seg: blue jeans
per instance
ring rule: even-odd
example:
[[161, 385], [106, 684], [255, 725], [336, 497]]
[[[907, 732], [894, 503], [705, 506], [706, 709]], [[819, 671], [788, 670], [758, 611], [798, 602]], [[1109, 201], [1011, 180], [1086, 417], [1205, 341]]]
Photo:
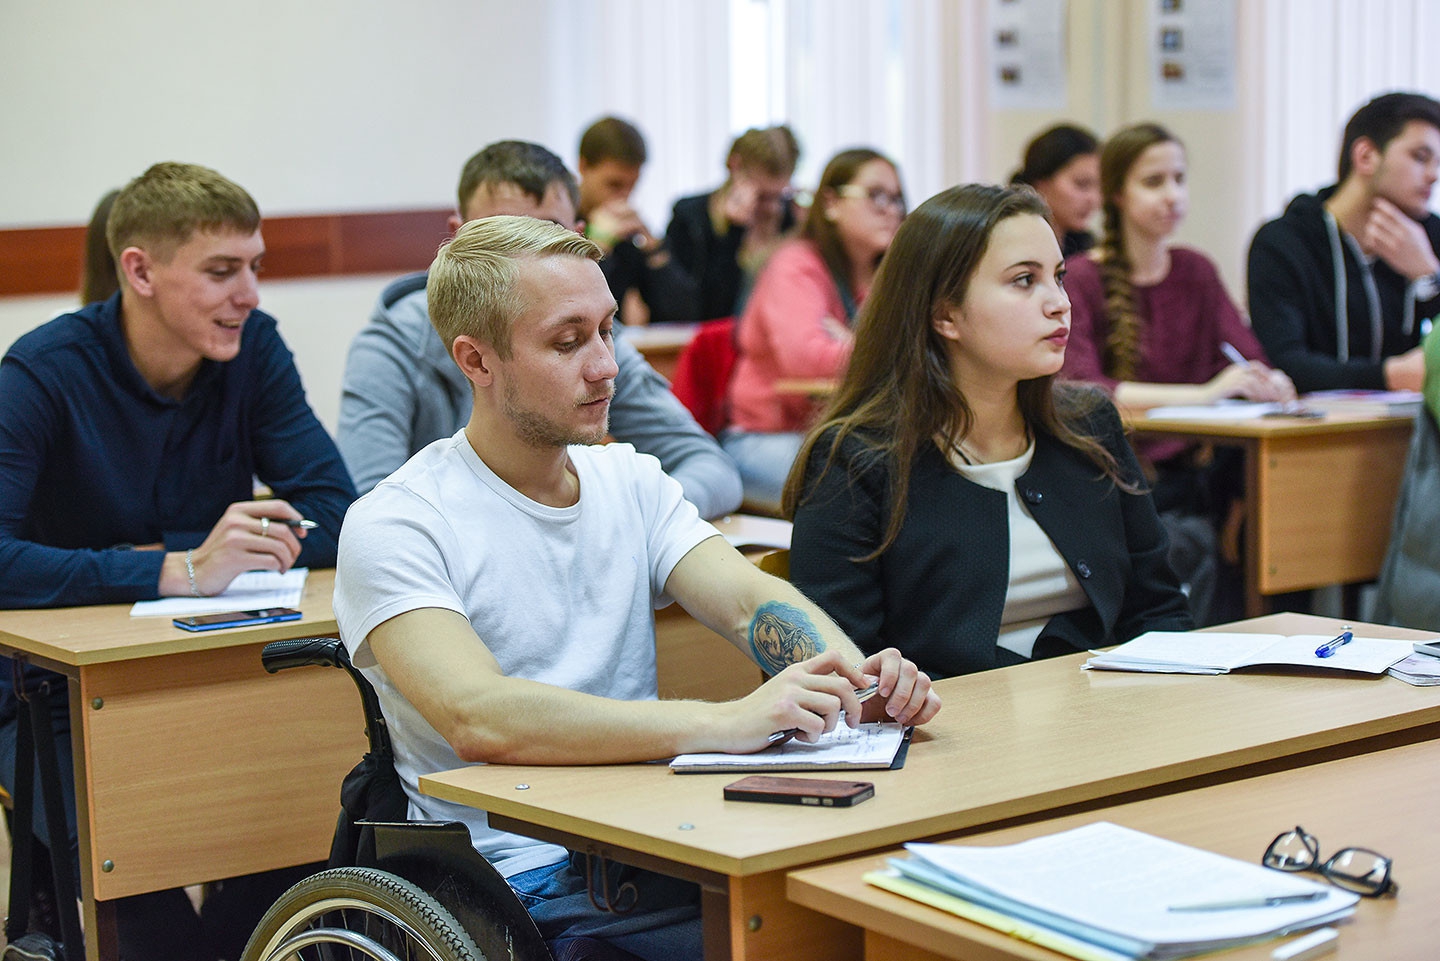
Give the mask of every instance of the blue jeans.
[[[601, 891], [607, 891], [616, 907], [634, 906], [623, 914], [597, 909], [587, 892], [585, 856], [572, 852], [570, 859], [517, 874], [507, 879], [548, 943], [581, 936], [604, 940], [647, 961], [684, 961], [702, 958], [703, 948], [698, 885], [657, 873], [596, 859], [593, 866], [595, 900], [601, 900]], [[634, 885], [637, 895], [620, 893], [621, 885]]]
[[803, 440], [803, 433], [754, 433], [732, 428], [722, 433], [720, 440], [722, 449], [734, 459], [740, 471], [746, 505], [779, 515], [784, 485]]

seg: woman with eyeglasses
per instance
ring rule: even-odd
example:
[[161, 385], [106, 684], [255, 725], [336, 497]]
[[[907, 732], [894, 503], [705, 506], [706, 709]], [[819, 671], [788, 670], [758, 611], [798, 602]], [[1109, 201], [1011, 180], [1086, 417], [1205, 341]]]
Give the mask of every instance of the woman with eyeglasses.
[[801, 441], [816, 412], [814, 394], [843, 373], [853, 345], [852, 323], [859, 305], [865, 301], [881, 260], [905, 214], [905, 203], [896, 166], [876, 150], [860, 148], [841, 151], [827, 164], [800, 235], [777, 250], [761, 273], [737, 329], [738, 356], [730, 385], [730, 426], [720, 441], [740, 467], [747, 505], [754, 509], [778, 512], [783, 484]]
[[1098, 389], [1057, 384], [1070, 329], [1063, 261], [1042, 200], [1029, 188], [970, 185], [946, 190], [922, 204], [901, 224], [856, 324], [854, 352], [844, 379], [822, 421], [809, 433], [786, 486], [785, 509], [793, 518], [790, 578], [866, 651], [895, 646], [933, 678], [960, 675], [1125, 641], [1148, 630], [1189, 630], [1187, 603], [1166, 562], [1165, 536], [1114, 407]]

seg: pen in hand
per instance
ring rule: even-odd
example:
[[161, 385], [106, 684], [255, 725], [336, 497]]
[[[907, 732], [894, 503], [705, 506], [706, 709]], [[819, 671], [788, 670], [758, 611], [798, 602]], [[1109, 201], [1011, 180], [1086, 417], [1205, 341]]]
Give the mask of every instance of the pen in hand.
[[1335, 654], [1339, 648], [1353, 641], [1353, 634], [1351, 630], [1345, 629], [1339, 635], [1319, 646], [1315, 651], [1315, 656], [1321, 658], [1327, 658]]
[[1243, 356], [1238, 349], [1228, 342], [1221, 342], [1220, 346], [1220, 350], [1231, 363], [1241, 367], [1248, 369], [1251, 365], [1248, 359]]
[[[774, 732], [767, 737], [767, 745], [773, 745], [789, 740], [802, 732], [800, 728], [792, 728]], [[856, 691], [856, 697], [862, 703], [878, 693], [878, 680], [865, 689]]]
[[280, 522], [286, 526], [295, 529], [311, 530], [315, 529], [319, 526], [315, 521], [304, 518], [298, 519], [285, 519]]

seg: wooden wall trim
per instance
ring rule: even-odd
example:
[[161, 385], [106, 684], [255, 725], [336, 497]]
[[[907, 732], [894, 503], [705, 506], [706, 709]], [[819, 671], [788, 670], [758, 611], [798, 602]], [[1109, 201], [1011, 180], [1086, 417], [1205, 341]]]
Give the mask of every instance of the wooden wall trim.
[[[294, 278], [411, 271], [428, 268], [440, 243], [448, 236], [449, 208], [406, 211], [338, 213], [264, 218], [262, 229], [266, 244], [265, 277]], [[0, 229], [0, 296], [70, 292], [78, 289], [84, 245], [85, 226]]]

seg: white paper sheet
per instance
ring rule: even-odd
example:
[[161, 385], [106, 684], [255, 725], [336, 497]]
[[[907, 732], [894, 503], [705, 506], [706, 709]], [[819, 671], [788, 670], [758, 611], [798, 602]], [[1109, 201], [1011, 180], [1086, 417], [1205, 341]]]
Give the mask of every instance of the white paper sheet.
[[[1302, 926], [1352, 909], [1359, 897], [1338, 888], [1163, 839], [1104, 821], [1002, 848], [908, 843], [905, 849], [948, 874], [1016, 903], [1073, 921], [1089, 929], [1161, 945], [1196, 945], [1252, 937]], [[1255, 908], [1200, 912], [1169, 911], [1171, 905], [1307, 894], [1321, 895], [1317, 900]]]
[[671, 762], [671, 769], [679, 773], [726, 772], [749, 770], [820, 770], [836, 768], [861, 769], [881, 769], [889, 767], [902, 743], [905, 727], [894, 723], [866, 723], [853, 730], [842, 721], [835, 729], [812, 744], [793, 739], [754, 754], [740, 755], [721, 753], [682, 754]]
[[255, 571], [239, 574], [224, 593], [208, 597], [174, 597], [134, 603], [130, 613], [131, 617], [162, 616], [171, 617], [279, 607], [299, 608], [308, 568], [293, 568], [283, 574], [271, 571]]

